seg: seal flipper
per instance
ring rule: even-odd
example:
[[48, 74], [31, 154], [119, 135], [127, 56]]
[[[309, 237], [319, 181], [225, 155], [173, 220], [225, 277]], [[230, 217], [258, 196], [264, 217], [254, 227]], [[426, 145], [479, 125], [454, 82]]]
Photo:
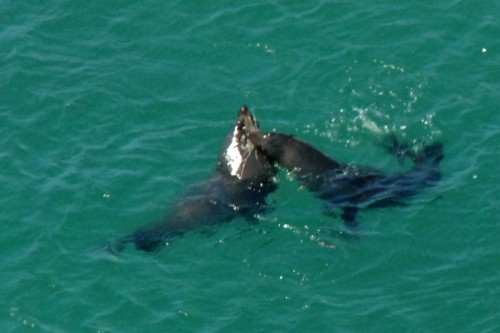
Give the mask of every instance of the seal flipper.
[[393, 133], [387, 135], [385, 140], [390, 142], [388, 143], [381, 143], [384, 149], [391, 154], [395, 155], [398, 160], [398, 164], [401, 166], [404, 165], [405, 158], [408, 157], [414, 159], [414, 154], [411, 150], [411, 147], [406, 143], [400, 143], [397, 136]]
[[355, 218], [358, 211], [358, 210], [357, 206], [346, 206], [345, 208], [344, 206], [341, 216], [344, 221], [344, 223], [348, 229], [353, 230], [357, 229], [358, 223]]
[[157, 250], [161, 244], [161, 240], [153, 240], [149, 237], [140, 236], [136, 234], [131, 234], [113, 241], [107, 242], [104, 246], [105, 251], [114, 255], [118, 255], [120, 253], [125, 249], [128, 244], [133, 243], [137, 249], [140, 249], [149, 252], [153, 252]]
[[175, 230], [175, 228], [169, 229], [169, 224], [159, 224], [146, 229], [139, 230], [132, 234], [121, 239], [123, 243], [129, 242], [133, 243], [137, 249], [142, 250], [148, 252], [154, 252], [160, 249], [161, 246], [165, 244], [167, 239], [171, 239], [182, 236], [184, 232], [181, 230]]
[[112, 241], [109, 241], [104, 244], [103, 249], [107, 252], [113, 255], [117, 255], [123, 251], [127, 245], [129, 243], [133, 243], [134, 239], [133, 234], [131, 234]]
[[126, 237], [127, 241], [134, 243], [136, 249], [142, 250], [148, 252], [153, 252], [157, 251], [162, 243], [163, 239], [162, 235], [155, 234], [154, 232], [147, 232], [141, 231]]
[[107, 252], [116, 255], [120, 253], [131, 243], [138, 249], [148, 252], [155, 252], [159, 250], [162, 245], [166, 243], [166, 238], [174, 238], [182, 235], [182, 231], [175, 231], [167, 232], [162, 225], [157, 225], [143, 230], [139, 230], [134, 233], [127, 235], [116, 240], [107, 242], [104, 247]]

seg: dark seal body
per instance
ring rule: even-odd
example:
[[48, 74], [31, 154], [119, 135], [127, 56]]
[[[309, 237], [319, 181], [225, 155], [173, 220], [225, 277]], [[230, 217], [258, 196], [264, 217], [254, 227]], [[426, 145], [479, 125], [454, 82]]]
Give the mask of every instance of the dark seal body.
[[392, 205], [406, 204], [410, 198], [425, 188], [435, 185], [442, 178], [439, 164], [443, 157], [442, 144], [438, 143], [424, 147], [420, 153], [415, 153], [405, 145], [400, 145], [394, 136], [392, 138], [392, 145], [386, 148], [401, 158], [408, 157], [415, 163], [411, 170], [404, 172], [385, 173], [373, 168], [337, 162], [312, 146], [290, 135], [279, 133], [273, 133], [263, 134], [259, 132], [252, 132], [249, 139], [272, 161], [296, 175], [301, 181], [303, 185], [320, 198], [325, 200], [329, 209], [341, 209], [343, 218], [347, 226], [356, 226], [355, 218], [358, 208], [377, 207]]
[[200, 227], [209, 226], [230, 221], [236, 217], [241, 216], [251, 219], [255, 214], [265, 210], [266, 206], [265, 197], [276, 188], [273, 177], [276, 172], [273, 163], [248, 140], [248, 134], [254, 131], [259, 131], [259, 126], [252, 115], [244, 105], [240, 110], [235, 124], [229, 129], [219, 154], [214, 175], [206, 181], [193, 185], [185, 196], [174, 204], [170, 215], [160, 222], [138, 230], [131, 234], [120, 239], [113, 245], [114, 251], [121, 251], [127, 243], [133, 243], [139, 250], [152, 251], [156, 249], [166, 241], [182, 235], [186, 232]]

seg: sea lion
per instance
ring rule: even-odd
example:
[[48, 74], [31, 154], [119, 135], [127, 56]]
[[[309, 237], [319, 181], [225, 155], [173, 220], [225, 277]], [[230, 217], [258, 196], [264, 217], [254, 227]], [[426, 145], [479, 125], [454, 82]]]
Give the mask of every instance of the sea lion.
[[276, 169], [269, 159], [248, 140], [249, 133], [259, 130], [259, 125], [247, 107], [243, 105], [239, 111], [236, 122], [229, 129], [219, 154], [214, 175], [210, 179], [194, 185], [188, 193], [174, 204], [170, 215], [160, 222], [140, 229], [133, 233], [120, 239], [110, 247], [115, 252], [121, 251], [127, 243], [133, 243], [137, 249], [148, 251], [156, 250], [166, 241], [182, 235], [186, 232], [200, 227], [209, 226], [229, 221], [239, 216], [252, 219], [256, 213], [266, 210], [266, 196], [276, 189], [276, 185], [273, 178], [276, 173]]
[[411, 149], [405, 144], [400, 144], [394, 135], [390, 137], [391, 143], [387, 150], [397, 155], [401, 163], [403, 158], [408, 157], [413, 160], [414, 165], [411, 170], [404, 172], [385, 173], [373, 168], [338, 162], [307, 143], [289, 135], [275, 132], [265, 133], [255, 131], [249, 134], [249, 140], [272, 162], [276, 163], [298, 177], [303, 185], [318, 197], [325, 200], [328, 209], [342, 209], [341, 216], [348, 227], [353, 228], [357, 225], [356, 216], [359, 208], [378, 207], [390, 205], [406, 204], [410, 198], [425, 188], [433, 186], [442, 178], [439, 164], [443, 157], [443, 145], [439, 143], [424, 146], [418, 153]]

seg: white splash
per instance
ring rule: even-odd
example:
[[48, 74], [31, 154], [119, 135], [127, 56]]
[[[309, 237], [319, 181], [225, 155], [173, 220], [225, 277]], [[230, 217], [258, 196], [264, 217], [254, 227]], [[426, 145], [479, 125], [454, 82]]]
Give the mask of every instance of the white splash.
[[365, 109], [355, 107], [352, 109], [358, 113], [358, 115], [355, 119], [355, 120], [359, 119], [360, 120], [363, 127], [374, 133], [380, 134], [382, 131], [378, 125], [372, 120], [367, 115], [368, 111], [369, 110]]

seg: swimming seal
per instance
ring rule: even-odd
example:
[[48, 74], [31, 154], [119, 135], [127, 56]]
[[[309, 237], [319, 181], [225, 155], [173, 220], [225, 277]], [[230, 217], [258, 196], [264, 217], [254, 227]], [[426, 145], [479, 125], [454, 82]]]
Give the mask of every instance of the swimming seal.
[[259, 126], [252, 114], [248, 110], [246, 106], [241, 106], [235, 124], [230, 127], [219, 154], [214, 175], [210, 179], [194, 185], [186, 195], [174, 204], [170, 215], [160, 222], [138, 230], [131, 234], [120, 239], [111, 246], [113, 252], [120, 252], [127, 243], [133, 243], [137, 249], [148, 251], [156, 250], [166, 241], [182, 235], [186, 232], [201, 227], [227, 222], [239, 216], [252, 219], [256, 213], [266, 210], [266, 196], [277, 188], [272, 177], [276, 174], [276, 169], [269, 159], [248, 140], [248, 135], [254, 131], [259, 131]]
[[425, 188], [433, 186], [442, 178], [439, 164], [443, 157], [443, 145], [440, 143], [424, 146], [418, 154], [406, 144], [400, 144], [394, 135], [390, 136], [390, 145], [385, 148], [398, 156], [401, 163], [406, 157], [412, 158], [414, 166], [411, 170], [404, 172], [385, 173], [373, 168], [338, 162], [307, 143], [289, 135], [275, 132], [269, 133], [263, 133], [256, 131], [249, 134], [249, 138], [256, 147], [273, 162], [288, 170], [299, 178], [303, 186], [325, 201], [328, 209], [342, 209], [341, 216], [347, 226], [352, 228], [357, 225], [356, 216], [359, 208], [377, 207], [406, 204], [410, 198]]

